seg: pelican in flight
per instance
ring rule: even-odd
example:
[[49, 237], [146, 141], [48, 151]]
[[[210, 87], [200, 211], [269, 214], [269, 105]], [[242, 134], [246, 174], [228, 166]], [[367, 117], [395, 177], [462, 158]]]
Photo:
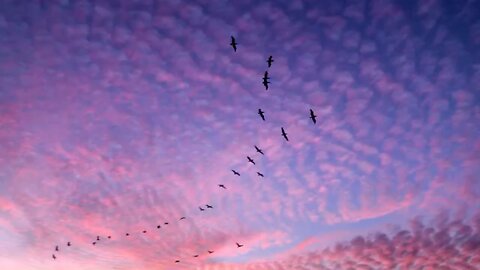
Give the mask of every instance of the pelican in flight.
[[285, 131], [283, 127], [281, 128], [282, 134], [282, 136], [287, 140], [285, 141], [289, 141], [288, 136], [287, 138], [287, 133]]
[[316, 123], [316, 117], [317, 117], [314, 113], [312, 109], [310, 109], [310, 117], [312, 120], [315, 125]]
[[233, 48], [236, 53], [237, 48], [236, 45], [238, 45], [238, 43], [236, 43], [235, 39], [232, 35], [231, 38], [231, 42], [230, 44]]
[[254, 146], [257, 152], [263, 155], [264, 155], [264, 152], [259, 148], [255, 145], [256, 146]]
[[268, 90], [268, 84], [271, 82], [267, 81], [271, 78], [268, 77], [268, 71], [265, 71], [263, 79], [263, 85], [264, 85], [266, 89], [264, 90]]
[[268, 67], [270, 68], [272, 64], [274, 61], [272, 56], [269, 56], [268, 60], [267, 58]]
[[262, 119], [264, 122], [265, 120], [265, 115], [264, 114], [265, 112], [260, 109], [258, 109], [258, 113]]

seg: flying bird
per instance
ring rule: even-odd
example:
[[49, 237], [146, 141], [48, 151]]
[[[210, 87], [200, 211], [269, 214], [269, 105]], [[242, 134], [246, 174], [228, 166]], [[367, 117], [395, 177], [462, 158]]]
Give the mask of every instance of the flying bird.
[[282, 134], [282, 136], [287, 140], [285, 141], [289, 141], [288, 136], [287, 138], [287, 133], [285, 131], [283, 127], [281, 128]]
[[265, 90], [268, 90], [268, 86], [269, 82], [264, 80], [262, 84], [265, 86]]
[[236, 171], [232, 169], [231, 171], [235, 174], [233, 175], [241, 176], [239, 175], [241, 174]]
[[271, 82], [267, 81], [271, 78], [268, 77], [268, 71], [265, 71], [265, 73], [263, 79], [263, 84], [265, 87], [267, 91], [268, 89], [268, 84]]
[[157, 225], [157, 229], [161, 228], [161, 226], [159, 225]]
[[233, 48], [236, 53], [237, 48], [236, 45], [238, 45], [238, 43], [236, 43], [235, 39], [232, 35], [231, 38], [231, 42], [230, 44]]
[[254, 146], [257, 152], [263, 155], [264, 155], [264, 152], [259, 148], [255, 145], [256, 146]]
[[258, 109], [258, 113], [262, 119], [264, 122], [265, 120], [265, 118], [264, 111], [263, 111], [260, 109]]
[[200, 211], [204, 211], [206, 210], [201, 207], [199, 207]]
[[100, 237], [98, 235], [97, 237], [97, 241], [100, 241]]
[[221, 188], [226, 189], [228, 189], [222, 184], [217, 185]]
[[314, 113], [312, 109], [310, 109], [310, 117], [312, 120], [315, 125], [316, 123], [316, 117], [317, 117]]
[[176, 260], [175, 263], [179, 263], [180, 261], [181, 260]]
[[124, 234], [127, 236], [129, 236], [129, 233]]
[[213, 206], [206, 204], [207, 209], [208, 208], [211, 208], [212, 210]]
[[214, 251], [212, 251], [208, 250], [209, 255], [210, 254], [214, 253]]
[[67, 242], [67, 246], [71, 246], [71, 243], [69, 242]]
[[236, 243], [237, 247], [240, 248], [244, 246], [245, 245], [242, 245], [238, 243]]
[[109, 239], [111, 239], [111, 236], [106, 237]]
[[264, 85], [266, 90], [268, 90], [268, 86], [269, 82], [264, 80], [262, 84]]
[[264, 176], [262, 173], [258, 172], [257, 171], [257, 175], [261, 177], [265, 177]]
[[59, 249], [58, 244], [55, 248], [55, 252], [56, 250], [58, 253]]
[[92, 245], [96, 245], [96, 242], [92, 242]]
[[199, 255], [195, 255], [192, 257], [196, 257], [194, 258], [199, 257]]
[[52, 254], [52, 257], [55, 261], [56, 259], [56, 258], [55, 254]]
[[146, 233], [148, 231], [144, 230], [143, 233]]
[[271, 67], [271, 65], [274, 61], [272, 56], [269, 56], [268, 60], [267, 58], [268, 67]]
[[253, 159], [248, 156], [247, 157], [248, 161], [253, 164], [256, 165], [256, 164]]
[[186, 219], [186, 217], [182, 217], [178, 220], [182, 220]]
[[164, 225], [168, 225], [169, 223], [168, 222], [164, 222]]

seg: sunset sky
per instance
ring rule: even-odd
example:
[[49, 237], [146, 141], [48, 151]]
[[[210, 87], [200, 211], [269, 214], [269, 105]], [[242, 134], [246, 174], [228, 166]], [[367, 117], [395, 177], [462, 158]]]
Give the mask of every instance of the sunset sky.
[[[330, 270], [423, 269], [480, 269], [480, 1], [288, 0], [284, 1], [224, 0], [4, 0], [0, 2], [0, 270], [151, 270], [166, 269], [230, 270], [319, 269]], [[262, 84], [264, 71], [268, 70], [271, 83], [267, 92]], [[235, 53], [229, 44], [233, 35], [239, 47]], [[316, 125], [309, 118], [310, 108], [318, 115]], [[266, 113], [264, 122], [256, 112], [260, 107]], [[272, 54], [274, 61], [269, 69], [265, 60]], [[282, 126], [288, 134], [288, 143], [281, 135]], [[265, 156], [256, 152], [255, 145], [264, 150]], [[199, 210], [208, 203], [213, 209]], [[248, 155], [257, 165], [247, 162]]]

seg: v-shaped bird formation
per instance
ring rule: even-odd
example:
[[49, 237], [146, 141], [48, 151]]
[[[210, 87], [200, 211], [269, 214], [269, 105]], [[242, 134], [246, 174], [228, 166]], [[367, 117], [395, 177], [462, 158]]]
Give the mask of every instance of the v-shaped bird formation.
[[[269, 90], [270, 79], [268, 71], [265, 71], [262, 79], [262, 83], [265, 88], [265, 90]], [[200, 212], [204, 212], [210, 209], [215, 209], [212, 205], [208, 204], [204, 204], [197, 207]], [[237, 52], [237, 44], [235, 37], [231, 36], [231, 41], [230, 46], [233, 48], [234, 52]], [[56, 260], [61, 251], [58, 244], [54, 249], [55, 253], [52, 254], [53, 260]], [[312, 121], [315, 125], [317, 116], [311, 108], [309, 111], [309, 117]], [[284, 127], [281, 127], [281, 135], [287, 143], [289, 140], [288, 133], [286, 132]], [[267, 121], [265, 116], [265, 112], [260, 107], [256, 113], [261, 117], [262, 121]], [[255, 145], [254, 146], [255, 152], [264, 157], [265, 153], [259, 146]], [[269, 69], [272, 65], [274, 61], [272, 54], [266, 60]], [[256, 166], [257, 164], [252, 157], [247, 155], [247, 162], [251, 164]], [[101, 237], [98, 234], [95, 239], [91, 244], [95, 246], [101, 241]], [[240, 172], [232, 168], [231, 170], [235, 176], [241, 176]], [[214, 250], [206, 249], [205, 255], [210, 255], [214, 253]], [[226, 184], [218, 184], [218, 187], [222, 189], [227, 190]], [[261, 172], [257, 171], [257, 176], [263, 178], [266, 176]], [[183, 216], [178, 219], [178, 223], [188, 218], [185, 216]], [[175, 259], [171, 261], [177, 264], [181, 262], [180, 258]], [[188, 257], [199, 258], [202, 254], [195, 254]], [[245, 245], [235, 242], [237, 248], [241, 248]], [[124, 233], [124, 237], [130, 237], [130, 232]], [[69, 240], [66, 244], [67, 247], [71, 247], [72, 244]], [[147, 234], [147, 229], [141, 230], [142, 234]], [[169, 225], [169, 222], [164, 221], [163, 224], [164, 226]], [[160, 225], [156, 225], [157, 230], [163, 227]], [[112, 239], [112, 235], [108, 235], [107, 239]]]

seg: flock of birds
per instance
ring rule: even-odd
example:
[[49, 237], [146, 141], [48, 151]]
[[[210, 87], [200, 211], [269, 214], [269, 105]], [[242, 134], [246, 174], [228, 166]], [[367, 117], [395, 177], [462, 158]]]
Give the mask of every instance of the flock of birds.
[[[266, 90], [268, 90], [268, 86], [270, 83], [267, 70], [265, 71], [262, 84], [263, 84]], [[231, 41], [230, 45], [234, 48], [233, 49], [236, 53], [238, 44], [233, 36], [231, 36]], [[310, 109], [310, 114], [309, 118], [312, 120], [313, 124], [316, 124], [316, 117], [317, 117], [312, 109]], [[207, 209], [213, 209], [214, 207], [206, 203], [203, 207], [201, 206], [198, 207], [201, 212], [205, 211]], [[262, 109], [258, 109], [258, 114], [264, 122], [265, 120], [266, 122], [265, 113]], [[289, 139], [283, 127], [281, 127], [281, 134], [288, 143]], [[254, 145], [255, 151], [262, 155], [265, 155], [264, 151], [256, 145]], [[267, 60], [268, 67], [269, 69], [274, 61], [272, 56], [269, 56]], [[91, 243], [94, 247], [101, 239], [101, 236], [96, 236], [96, 239]], [[256, 165], [255, 161], [249, 156], [247, 157], [248, 162], [254, 165]], [[237, 170], [232, 169], [233, 174], [237, 176], [241, 175]], [[218, 188], [227, 189], [227, 187], [223, 184], [218, 184]], [[57, 254], [61, 251], [57, 244], [55, 247], [55, 251]], [[237, 249], [245, 246], [236, 242]], [[258, 177], [265, 177], [261, 172], [257, 172]], [[52, 257], [55, 261], [58, 257], [53, 252]], [[207, 250], [207, 254], [211, 254], [215, 252], [211, 250]], [[66, 246], [70, 247], [72, 246], [71, 242], [67, 242]], [[178, 258], [173, 262], [178, 263], [182, 262]], [[179, 220], [179, 221], [187, 219], [183, 215]], [[129, 232], [125, 233], [125, 237], [131, 236]], [[196, 254], [191, 257], [198, 258], [200, 254]], [[108, 235], [106, 239], [112, 239], [112, 235]], [[169, 222], [164, 222], [163, 225], [169, 225]], [[157, 225], [156, 228], [160, 229], [162, 225]], [[148, 230], [143, 230], [142, 233], [146, 234]]]

